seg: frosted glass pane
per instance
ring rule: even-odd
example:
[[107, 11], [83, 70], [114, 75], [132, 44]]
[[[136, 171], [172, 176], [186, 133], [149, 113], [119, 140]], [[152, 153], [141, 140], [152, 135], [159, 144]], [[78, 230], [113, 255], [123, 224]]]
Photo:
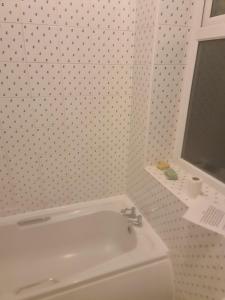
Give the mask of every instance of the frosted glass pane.
[[182, 158], [199, 168], [210, 174], [225, 183], [225, 39], [217, 40], [200, 42], [199, 44], [190, 100], [187, 120], [182, 153]]
[[211, 17], [217, 16], [225, 14], [225, 0], [213, 0], [211, 15]]

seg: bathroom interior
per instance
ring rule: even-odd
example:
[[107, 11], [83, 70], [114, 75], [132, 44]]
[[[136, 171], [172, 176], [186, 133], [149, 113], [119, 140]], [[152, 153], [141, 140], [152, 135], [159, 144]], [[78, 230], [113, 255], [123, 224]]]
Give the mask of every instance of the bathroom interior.
[[225, 84], [225, 0], [0, 0], [0, 300], [223, 300], [225, 295], [225, 170], [224, 160], [225, 146]]

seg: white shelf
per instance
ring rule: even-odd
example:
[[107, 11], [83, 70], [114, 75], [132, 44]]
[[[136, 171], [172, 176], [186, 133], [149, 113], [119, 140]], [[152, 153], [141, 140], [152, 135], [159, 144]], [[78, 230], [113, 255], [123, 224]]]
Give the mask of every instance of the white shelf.
[[213, 188], [208, 185], [204, 183], [203, 186], [201, 195], [194, 199], [187, 196], [186, 191], [186, 184], [188, 177], [192, 176], [191, 174], [185, 171], [180, 167], [174, 164], [170, 164], [173, 169], [177, 172], [178, 176], [178, 180], [176, 181], [172, 180], [168, 180], [164, 174], [164, 172], [160, 170], [155, 166], [148, 166], [144, 169], [151, 175], [167, 189], [173, 194], [183, 203], [188, 207], [192, 207], [192, 204], [196, 204], [199, 201], [209, 200], [215, 201], [213, 200], [218, 200], [225, 199], [225, 196]]

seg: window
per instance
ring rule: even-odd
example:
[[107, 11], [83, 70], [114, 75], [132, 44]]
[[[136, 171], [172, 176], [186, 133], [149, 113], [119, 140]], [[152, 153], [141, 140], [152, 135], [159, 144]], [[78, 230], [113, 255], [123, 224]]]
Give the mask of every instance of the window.
[[[201, 177], [208, 183], [213, 185], [219, 190], [225, 193], [225, 0], [218, 0], [210, 1], [198, 0], [197, 9], [196, 22], [193, 29], [188, 61], [188, 68], [183, 89], [182, 103], [177, 140], [176, 159], [193, 174]], [[212, 16], [220, 14], [220, 17], [211, 17], [214, 21], [213, 25], [209, 22], [205, 24], [206, 16], [210, 19], [208, 8], [209, 3]], [[217, 23], [214, 19], [219, 18]]]
[[225, 0], [213, 0], [212, 5], [211, 13], [210, 16], [213, 17], [225, 14]]
[[204, 41], [199, 43], [190, 99], [182, 152], [182, 158], [183, 158], [197, 167], [214, 176], [225, 183], [225, 39], [220, 40]]
[[206, 25], [212, 25], [216, 24], [223, 23], [225, 22], [225, 0], [205, 0], [205, 5], [203, 19], [203, 24]]

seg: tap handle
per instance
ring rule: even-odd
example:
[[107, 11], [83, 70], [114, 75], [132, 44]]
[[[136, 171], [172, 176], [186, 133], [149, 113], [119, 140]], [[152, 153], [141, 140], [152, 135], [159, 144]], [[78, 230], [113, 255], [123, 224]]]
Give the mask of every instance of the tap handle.
[[121, 213], [124, 214], [128, 214], [128, 213], [132, 215], [136, 215], [136, 208], [134, 207], [130, 207], [132, 208], [126, 208], [121, 210]]

